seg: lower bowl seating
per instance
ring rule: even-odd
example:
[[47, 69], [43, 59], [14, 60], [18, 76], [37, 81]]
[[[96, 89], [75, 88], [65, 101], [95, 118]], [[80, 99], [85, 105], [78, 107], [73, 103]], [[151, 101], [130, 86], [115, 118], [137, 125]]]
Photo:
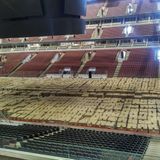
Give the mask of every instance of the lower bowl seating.
[[76, 129], [68, 128], [53, 135], [47, 136], [39, 139], [29, 140], [27, 141], [29, 142], [23, 142], [21, 143], [22, 147], [20, 150], [24, 151], [50, 155], [63, 157], [67, 158], [84, 159], [91, 159], [98, 160], [100, 159], [109, 158], [109, 156], [113, 156], [113, 159], [118, 157], [119, 155], [120, 160], [124, 159], [128, 160], [129, 157], [133, 156], [136, 160], [140, 160], [145, 152], [147, 148], [149, 141], [150, 138], [148, 137], [132, 135], [120, 134], [103, 132], [99, 131], [87, 130]]

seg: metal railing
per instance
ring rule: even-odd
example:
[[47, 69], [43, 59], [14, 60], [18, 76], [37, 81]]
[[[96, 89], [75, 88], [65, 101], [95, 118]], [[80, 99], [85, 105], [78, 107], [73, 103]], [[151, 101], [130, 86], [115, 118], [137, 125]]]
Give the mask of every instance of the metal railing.
[[37, 47], [33, 47], [28, 48], [24, 45], [25, 46], [13, 46], [13, 48], [0, 46], [0, 54], [14, 53], [29, 52], [35, 52], [54, 51], [69, 51], [86, 50], [90, 51], [95, 50], [99, 50], [115, 49], [120, 49], [139, 48], [145, 48], [160, 47], [160, 37], [142, 37], [138, 38], [130, 38], [112, 39], [101, 39], [93, 41], [94, 40], [90, 40], [78, 42], [79, 41], [72, 43], [67, 42], [64, 44], [62, 46], [60, 41], [59, 44], [49, 43], [44, 45], [42, 44], [41, 46]]

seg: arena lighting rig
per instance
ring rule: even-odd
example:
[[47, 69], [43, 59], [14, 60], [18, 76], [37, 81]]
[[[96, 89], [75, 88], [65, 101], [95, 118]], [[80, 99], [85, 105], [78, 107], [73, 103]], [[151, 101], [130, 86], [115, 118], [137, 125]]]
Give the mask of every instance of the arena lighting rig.
[[86, 15], [86, 0], [0, 0], [0, 38], [24, 37], [41, 36], [53, 35], [74, 34], [79, 34], [84, 33], [85, 29], [85, 22], [81, 17]]

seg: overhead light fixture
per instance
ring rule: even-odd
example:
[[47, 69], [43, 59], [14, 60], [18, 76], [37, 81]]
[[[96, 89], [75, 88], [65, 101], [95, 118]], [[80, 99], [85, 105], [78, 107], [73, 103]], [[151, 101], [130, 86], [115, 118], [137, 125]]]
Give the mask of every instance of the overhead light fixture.
[[131, 34], [132, 32], [133, 34], [134, 28], [130, 25], [129, 25], [125, 27], [123, 31], [123, 33], [127, 36]]

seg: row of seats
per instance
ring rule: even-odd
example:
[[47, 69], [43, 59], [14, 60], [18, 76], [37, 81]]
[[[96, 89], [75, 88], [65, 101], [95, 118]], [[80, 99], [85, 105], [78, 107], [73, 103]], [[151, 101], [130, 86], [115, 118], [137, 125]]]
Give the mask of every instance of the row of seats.
[[12, 76], [25, 76], [29, 77], [31, 76], [35, 77], [36, 75], [36, 77], [40, 75], [48, 66], [51, 62], [52, 59], [54, 58], [55, 54], [54, 52], [44, 52], [42, 53], [34, 53], [36, 54], [34, 58], [30, 61], [29, 62], [24, 64], [17, 70], [16, 71]]
[[103, 51], [104, 50], [100, 51], [97, 51], [95, 55], [91, 61], [87, 62], [82, 71], [81, 70], [81, 74], [86, 74], [89, 68], [96, 68], [96, 73], [99, 74], [105, 74], [109, 76], [107, 77], [113, 77], [114, 72], [116, 68], [118, 62], [116, 61], [116, 57], [118, 53], [118, 50], [109, 50]]
[[18, 65], [22, 63], [22, 61], [30, 54], [28, 53], [22, 53], [24, 54], [20, 53], [16, 54], [10, 53], [8, 54], [7, 55], [7, 63], [4, 63], [3, 68], [0, 68], [0, 75], [2, 76], [6, 76], [14, 70]]
[[84, 51], [79, 51], [75, 52], [71, 51], [73, 52], [68, 52], [64, 53], [64, 55], [61, 60], [53, 64], [51, 68], [45, 73], [48, 74], [58, 74], [61, 70], [61, 74], [65, 67], [66, 68], [71, 68], [72, 75], [73, 74], [77, 73], [77, 72], [81, 64], [82, 59], [85, 53]]
[[[101, 159], [106, 159], [111, 158], [116, 159], [118, 156], [120, 160], [122, 160], [120, 159], [126, 160], [130, 157], [131, 159], [132, 155], [136, 160], [138, 160], [143, 157], [143, 155], [145, 152], [148, 146], [149, 140], [151, 138], [142, 136], [130, 135], [111, 133], [103, 132], [99, 131], [87, 130], [76, 129], [68, 128], [69, 129], [64, 129], [64, 130], [53, 135], [52, 135], [38, 139], [30, 140], [27, 141], [29, 142], [22, 142], [21, 145], [22, 146], [19, 150], [44, 154], [64, 157], [66, 158], [98, 160]], [[119, 154], [117, 154], [117, 151], [119, 151]], [[114, 156], [113, 154], [114, 151]]]
[[1, 39], [1, 43], [21, 43], [28, 42], [26, 43], [35, 42], [49, 42], [60, 41], [64, 41], [71, 40], [69, 41], [78, 40], [86, 40], [91, 39], [93, 31], [95, 30], [93, 29], [87, 29], [85, 33], [86, 34], [76, 35], [71, 35], [65, 36], [67, 35], [63, 36], [64, 35], [58, 36], [52, 36], [36, 37], [20, 38], [7, 38]]
[[[131, 33], [127, 34], [127, 37], [131, 37], [146, 36], [154, 35], [155, 36], [160, 34], [159, 27], [159, 25], [157, 24], [149, 24], [147, 25], [134, 25], [130, 26], [132, 30]], [[102, 36], [100, 37], [105, 38], [122, 38], [126, 37], [126, 35], [124, 31], [124, 28], [126, 27], [113, 27], [109, 28], [102, 28], [103, 30]]]
[[[119, 129], [150, 132], [150, 133], [155, 132], [159, 133], [160, 111], [159, 107], [160, 101], [156, 99], [151, 100], [151, 99], [147, 100], [143, 98], [141, 99], [127, 98], [129, 99], [119, 98], [96, 98], [66, 97], [58, 96], [56, 97], [50, 96], [50, 98], [45, 97], [37, 99], [35, 96], [31, 98], [26, 96], [22, 96], [20, 102], [17, 101], [18, 97], [12, 96], [5, 96], [11, 99], [5, 107], [5, 97], [1, 97], [1, 109], [7, 109], [11, 119], [17, 120], [30, 121], [43, 121], [60, 123], [65, 124], [81, 125], [96, 126], [105, 127], [115, 129]], [[12, 103], [16, 103], [12, 107], [11, 106]], [[27, 102], [21, 102], [25, 100]]]
[[61, 79], [22, 79], [2, 78], [0, 84], [2, 89], [0, 95], [0, 110], [6, 110], [11, 119], [27, 121], [43, 121], [67, 124], [91, 126], [119, 129], [150, 132], [150, 133], [155, 132], [159, 133], [160, 114], [159, 103], [160, 105], [159, 97], [160, 83], [159, 79], [140, 79], [114, 78], [103, 80], [65, 79], [67, 80]]
[[159, 12], [158, 1], [147, 0], [143, 1], [135, 0], [134, 1], [130, 0], [113, 0], [115, 1], [109, 0], [100, 0], [102, 1], [94, 2], [88, 2], [87, 9], [87, 18], [94, 18], [102, 16], [102, 14], [99, 14], [100, 10], [104, 6], [105, 6], [104, 13], [105, 11], [104, 16], [106, 17], [110, 17], [123, 16], [128, 15], [127, 10], [127, 8], [130, 2], [133, 6], [133, 7], [135, 10], [133, 14], [137, 14], [150, 13]]
[[[44, 38], [43, 37], [39, 38], [34, 37], [28, 38], [28, 41], [26, 40], [25, 42], [41, 42], [60, 41], [64, 41], [71, 40], [69, 41], [84, 40], [88, 40], [92, 38], [92, 39], [96, 38], [96, 39], [101, 37], [102, 38], [122, 38], [126, 37], [126, 35], [124, 33], [124, 26], [122, 27], [108, 27], [106, 28], [102, 26], [102, 34], [100, 34], [100, 37], [94, 37], [93, 35], [94, 29], [87, 29], [85, 33], [86, 34], [83, 34], [71, 36], [65, 37], [67, 36], [52, 36]], [[146, 36], [154, 35], [158, 35], [160, 34], [159, 29], [159, 25], [157, 24], [147, 24], [143, 25], [133, 25], [133, 33], [131, 33], [128, 35], [127, 36], [129, 37]], [[17, 37], [17, 42], [15, 37], [12, 42], [12, 38], [10, 39], [2, 39], [2, 43], [9, 43], [13, 42], [21, 43], [25, 41], [20, 40], [23, 38], [19, 39]]]
[[[55, 52], [31, 53], [25, 53], [7, 54], [7, 60], [4, 64], [0, 70], [0, 76], [11, 76], [32, 77], [36, 77], [40, 76], [45, 71], [44, 75], [53, 74], [62, 74], [65, 68], [70, 70], [71, 75], [75, 75], [79, 70], [79, 74], [88, 74], [89, 69], [95, 69], [94, 74], [103, 74], [109, 77], [113, 77], [114, 73], [115, 73], [118, 62], [117, 55], [118, 57], [119, 50], [102, 50], [98, 51], [94, 51], [91, 55], [90, 59], [86, 59], [85, 55], [91, 51], [72, 51], [60, 53], [59, 58], [53, 62], [52, 61], [57, 53]], [[118, 76], [121, 77], [147, 77], [154, 78], [158, 77], [159, 63], [156, 59], [156, 49], [132, 49], [128, 50], [129, 54], [128, 59], [122, 62], [122, 67], [120, 68]], [[24, 64], [23, 61], [29, 54], [33, 54], [32, 58]]]
[[160, 62], [156, 61], [155, 62], [156, 56], [155, 54], [152, 54], [156, 51], [153, 49], [135, 49], [130, 51], [130, 57], [129, 55], [128, 60], [123, 62], [122, 67], [119, 74], [120, 77], [156, 77], [154, 78], [158, 77], [159, 63]]
[[106, 92], [112, 91], [117, 92], [121, 91], [125, 93], [127, 90], [127, 92], [136, 93], [136, 92], [147, 93], [149, 94], [151, 92], [158, 94], [160, 89], [160, 80], [156, 78], [109, 78], [104, 80], [88, 79], [71, 78], [69, 79], [59, 78], [55, 79], [49, 78], [7, 78], [4, 77], [0, 78], [0, 88], [3, 89], [8, 89], [6, 88], [13, 89], [28, 89], [26, 88], [33, 90], [37, 88], [37, 90], [43, 90], [52, 91], [56, 93], [60, 92], [60, 93], [66, 90], [69, 92], [67, 93], [74, 92], [84, 93], [86, 92], [88, 93], [96, 91], [95, 92], [101, 91]]
[[5, 139], [20, 141], [22, 141], [30, 138], [42, 136], [42, 135], [55, 132], [56, 130], [57, 132], [59, 128], [57, 127], [40, 126], [36, 125], [30, 125], [26, 124], [22, 125], [16, 125], [0, 124], [0, 138]]

